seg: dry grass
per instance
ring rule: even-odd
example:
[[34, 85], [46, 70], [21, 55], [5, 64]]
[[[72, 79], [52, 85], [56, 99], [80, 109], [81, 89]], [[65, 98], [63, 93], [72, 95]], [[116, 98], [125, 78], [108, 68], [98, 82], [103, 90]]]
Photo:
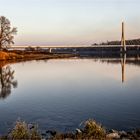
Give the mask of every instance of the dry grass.
[[0, 61], [16, 61], [14, 62], [20, 61], [35, 60], [50, 59], [65, 58], [70, 58], [75, 56], [71, 54], [59, 54], [45, 53], [46, 52], [42, 53], [41, 53], [37, 51], [29, 52], [23, 51], [25, 52], [19, 51], [13, 51], [9, 52], [11, 51], [3, 52], [5, 51], [0, 51]]
[[21, 59], [22, 57], [22, 56], [15, 53], [11, 53], [0, 51], [0, 60], [9, 60], [13, 59], [11, 60], [17, 59]]
[[84, 124], [84, 128], [80, 130], [82, 131], [79, 133], [56, 133], [56, 135], [52, 137], [52, 140], [67, 140], [65, 139], [70, 140], [68, 139], [72, 140], [70, 139], [82, 140], [80, 139], [85, 140], [106, 140], [106, 130], [99, 124], [95, 122], [97, 121], [91, 120], [87, 120]]
[[[57, 133], [52, 134], [52, 136], [48, 139], [51, 140], [82, 140], [106, 140], [106, 130], [99, 124], [95, 122], [97, 121], [91, 120], [87, 120], [84, 124], [84, 125], [83, 129], [79, 130], [79, 132], [61, 133], [55, 132]], [[31, 127], [23, 121], [17, 121], [14, 128], [12, 130], [7, 136], [3, 137], [0, 138], [0, 140], [10, 140], [8, 139], [15, 140], [41, 140], [41, 136], [36, 126], [32, 125], [32, 127]]]
[[35, 125], [32, 129], [28, 128], [28, 126], [25, 122], [21, 121], [17, 121], [15, 126], [11, 132], [8, 137], [9, 138], [13, 140], [22, 140], [20, 139], [25, 140], [41, 140], [41, 137], [38, 131], [36, 126]]
[[95, 122], [97, 121], [93, 120], [88, 120], [85, 122], [84, 131], [85, 137], [91, 139], [104, 139], [106, 135], [106, 133], [105, 129], [99, 124]]

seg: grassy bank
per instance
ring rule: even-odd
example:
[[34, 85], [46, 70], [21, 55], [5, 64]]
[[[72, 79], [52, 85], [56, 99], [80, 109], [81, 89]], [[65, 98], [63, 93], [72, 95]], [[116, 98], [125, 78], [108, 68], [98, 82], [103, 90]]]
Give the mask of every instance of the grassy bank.
[[13, 60], [18, 59], [22, 59], [22, 55], [19, 55], [15, 53], [8, 52], [0, 51], [0, 61]]
[[65, 58], [69, 58], [75, 56], [71, 54], [59, 54], [47, 53], [43, 52], [45, 53], [37, 52], [29, 52], [23, 51], [25, 52], [21, 51], [0, 51], [0, 61], [19, 61], [34, 60], [49, 59]]
[[76, 131], [75, 133], [71, 132], [67, 133], [61, 133], [54, 131], [46, 131], [46, 137], [48, 133], [48, 137], [46, 138], [45, 138], [45, 134], [42, 135], [39, 131], [38, 127], [35, 125], [28, 124], [23, 121], [18, 121], [16, 122], [14, 127], [8, 135], [3, 136], [2, 135], [0, 139], [2, 140], [6, 140], [10, 139], [15, 140], [21, 140], [19, 139], [26, 140], [40, 140], [44, 138], [44, 139], [55, 140], [62, 139], [105, 139], [106, 137], [106, 132], [104, 128], [99, 124], [92, 120], [89, 120], [84, 123], [84, 128], [82, 129], [76, 129]]
[[120, 131], [112, 130], [108, 131], [94, 120], [88, 120], [83, 124], [83, 128], [79, 129], [76, 129], [75, 132], [62, 133], [55, 131], [48, 130], [45, 134], [41, 134], [41, 133], [38, 128], [37, 125], [28, 124], [23, 121], [18, 121], [16, 122], [14, 127], [7, 135], [3, 136], [0, 137], [0, 140], [39, 140], [78, 140], [117, 140], [136, 140], [140, 139], [140, 130], [136, 130], [131, 132]]

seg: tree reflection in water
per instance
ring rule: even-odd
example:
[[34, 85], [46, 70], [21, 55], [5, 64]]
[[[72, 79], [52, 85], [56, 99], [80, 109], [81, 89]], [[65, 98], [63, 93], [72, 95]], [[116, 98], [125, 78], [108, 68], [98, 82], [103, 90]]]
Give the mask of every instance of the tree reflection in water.
[[1, 65], [0, 70], [0, 99], [4, 99], [8, 97], [6, 96], [9, 96], [11, 92], [12, 87], [13, 88], [16, 88], [17, 86], [17, 82], [14, 78], [14, 69], [13, 71], [9, 65], [2, 67]]

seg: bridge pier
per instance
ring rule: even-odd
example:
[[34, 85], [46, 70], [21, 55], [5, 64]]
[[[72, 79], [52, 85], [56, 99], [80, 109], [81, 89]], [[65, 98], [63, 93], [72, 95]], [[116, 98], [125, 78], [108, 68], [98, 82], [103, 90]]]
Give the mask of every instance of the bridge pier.
[[121, 50], [123, 53], [126, 53], [126, 43], [125, 39], [124, 26], [124, 22], [122, 22], [122, 31], [121, 44], [122, 47]]
[[48, 51], [50, 54], [52, 52], [52, 48], [49, 48]]

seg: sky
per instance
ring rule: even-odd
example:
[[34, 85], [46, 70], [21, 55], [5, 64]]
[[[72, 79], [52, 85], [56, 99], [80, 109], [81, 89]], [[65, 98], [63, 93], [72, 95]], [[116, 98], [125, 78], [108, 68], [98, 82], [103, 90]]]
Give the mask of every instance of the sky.
[[100, 42], [110, 40], [120, 40], [121, 36], [121, 22], [124, 21], [125, 23], [125, 31], [126, 39], [136, 38], [140, 38], [140, 29], [139, 31], [140, 23], [140, 0], [0, 0], [0, 16], [4, 16], [8, 18], [11, 22], [11, 26], [17, 27], [18, 32], [15, 38], [15, 45], [60, 45], [88, 45], [92, 44], [96, 42]]

